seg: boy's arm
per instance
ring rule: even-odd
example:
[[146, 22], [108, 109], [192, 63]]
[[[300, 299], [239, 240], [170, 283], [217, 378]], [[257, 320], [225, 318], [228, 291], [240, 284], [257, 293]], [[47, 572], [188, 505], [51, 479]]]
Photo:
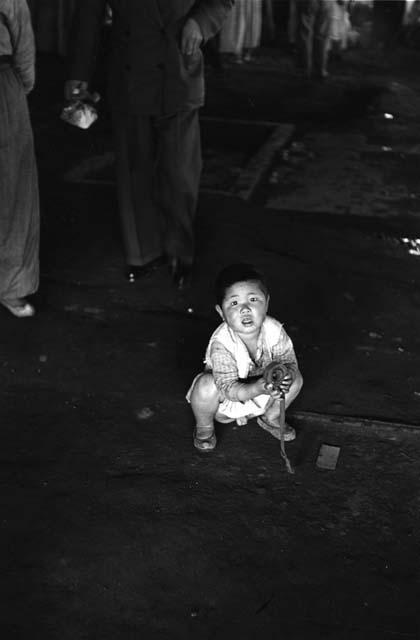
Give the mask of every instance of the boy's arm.
[[281, 327], [279, 339], [271, 350], [272, 361], [286, 366], [288, 372], [280, 384], [280, 387], [275, 394], [271, 393], [272, 397], [277, 397], [281, 393], [285, 394], [286, 398], [286, 407], [293, 400], [288, 396], [295, 396], [302, 384], [302, 377], [299, 368], [292, 341], [282, 326]]
[[215, 341], [212, 346], [210, 357], [212, 373], [217, 387], [224, 397], [230, 400], [244, 402], [257, 396], [267, 392], [264, 386], [264, 381], [262, 377], [245, 380], [239, 378], [239, 374], [236, 362], [232, 354], [221, 344]]
[[298, 364], [292, 341], [282, 326], [279, 339], [272, 349], [272, 360], [280, 363], [286, 365], [290, 372], [294, 380], [299, 371]]

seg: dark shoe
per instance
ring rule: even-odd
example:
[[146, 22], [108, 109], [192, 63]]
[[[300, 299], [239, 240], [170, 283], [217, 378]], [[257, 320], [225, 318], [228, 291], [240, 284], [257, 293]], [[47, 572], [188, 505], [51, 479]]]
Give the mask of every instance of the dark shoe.
[[213, 425], [199, 428], [197, 427], [195, 428], [193, 436], [193, 442], [194, 446], [198, 451], [206, 453], [213, 451], [217, 445], [217, 441]]
[[[277, 439], [281, 439], [281, 429], [279, 425], [274, 424], [263, 415], [257, 418], [257, 424], [261, 427], [267, 431]], [[296, 430], [285, 422], [283, 433], [285, 443], [292, 441], [296, 439]]]
[[133, 283], [136, 281], [149, 276], [158, 269], [158, 267], [162, 265], [163, 261], [163, 258], [158, 258], [144, 265], [139, 266], [135, 265], [128, 265], [125, 269], [125, 276], [129, 283]]
[[192, 274], [192, 265], [187, 263], [183, 263], [180, 259], [174, 258], [171, 263], [171, 268], [172, 280], [174, 284], [178, 290], [182, 290], [186, 288], [191, 284]]

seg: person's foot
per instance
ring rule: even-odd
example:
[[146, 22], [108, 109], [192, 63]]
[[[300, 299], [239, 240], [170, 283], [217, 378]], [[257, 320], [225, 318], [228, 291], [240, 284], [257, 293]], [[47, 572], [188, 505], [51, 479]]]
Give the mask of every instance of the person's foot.
[[191, 284], [192, 274], [192, 264], [184, 262], [178, 258], [172, 258], [170, 265], [172, 280], [175, 286], [178, 290], [182, 290], [186, 288]]
[[[281, 431], [280, 426], [267, 419], [264, 415], [257, 418], [257, 424], [272, 435], [278, 439], [281, 439]], [[286, 442], [292, 441], [296, 439], [296, 433], [295, 429], [286, 423], [283, 434], [284, 440]]]
[[161, 266], [163, 262], [163, 258], [159, 257], [144, 265], [127, 265], [125, 269], [125, 278], [129, 281], [127, 282], [133, 283], [145, 277], [149, 276], [154, 272]]
[[194, 446], [198, 451], [207, 453], [212, 451], [216, 448], [217, 441], [213, 424], [208, 426], [200, 427], [197, 426], [194, 431], [193, 438], [193, 442]]
[[24, 298], [16, 298], [14, 299], [1, 299], [0, 303], [12, 313], [16, 317], [20, 318], [24, 318], [31, 317], [35, 315], [35, 308]]

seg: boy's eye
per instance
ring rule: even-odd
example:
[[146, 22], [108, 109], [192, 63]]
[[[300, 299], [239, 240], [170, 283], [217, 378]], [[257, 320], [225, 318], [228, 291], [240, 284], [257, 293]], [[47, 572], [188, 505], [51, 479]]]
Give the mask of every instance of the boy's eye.
[[231, 304], [231, 306], [236, 306], [237, 305], [237, 301], [232, 301]]

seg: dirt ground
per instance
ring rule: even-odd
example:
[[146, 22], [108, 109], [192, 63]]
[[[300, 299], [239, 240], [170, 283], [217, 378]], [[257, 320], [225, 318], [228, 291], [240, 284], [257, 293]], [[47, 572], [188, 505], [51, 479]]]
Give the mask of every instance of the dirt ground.
[[[285, 53], [267, 50], [248, 66], [228, 67], [223, 77], [208, 72], [208, 101], [203, 113], [205, 183], [197, 219], [197, 261], [192, 288], [181, 295], [173, 290], [165, 268], [135, 286], [125, 283], [111, 166], [96, 180], [67, 180], [68, 172], [88, 160], [111, 152], [106, 115], [88, 132], [73, 131], [58, 120], [65, 67], [59, 59], [39, 57], [38, 86], [31, 102], [39, 165], [43, 219], [41, 288], [34, 301], [39, 313], [29, 321], [17, 321], [3, 311], [0, 380], [3, 387], [1, 473], [2, 497], [2, 638], [71, 640], [221, 638], [395, 640], [420, 638], [418, 606], [419, 580], [419, 433], [420, 377], [418, 370], [420, 306], [418, 176], [420, 104], [417, 52], [401, 50], [385, 60], [366, 50], [351, 51], [332, 67], [331, 79], [321, 85], [302, 82]], [[297, 428], [298, 440], [286, 446], [296, 473], [287, 474], [277, 441], [251, 421], [245, 427], [219, 426], [217, 451], [205, 458], [192, 449], [192, 417], [183, 395], [200, 367], [207, 338], [218, 322], [210, 290], [219, 267], [240, 259], [251, 260], [267, 272], [271, 290], [271, 313], [283, 321], [294, 342], [306, 385], [287, 418]], [[225, 137], [236, 121], [293, 124], [294, 138], [276, 155], [250, 201], [225, 193], [258, 148], [258, 135]], [[332, 471], [316, 466], [321, 444], [339, 446], [338, 466]], [[204, 118], [222, 118], [218, 136], [210, 136]]]

